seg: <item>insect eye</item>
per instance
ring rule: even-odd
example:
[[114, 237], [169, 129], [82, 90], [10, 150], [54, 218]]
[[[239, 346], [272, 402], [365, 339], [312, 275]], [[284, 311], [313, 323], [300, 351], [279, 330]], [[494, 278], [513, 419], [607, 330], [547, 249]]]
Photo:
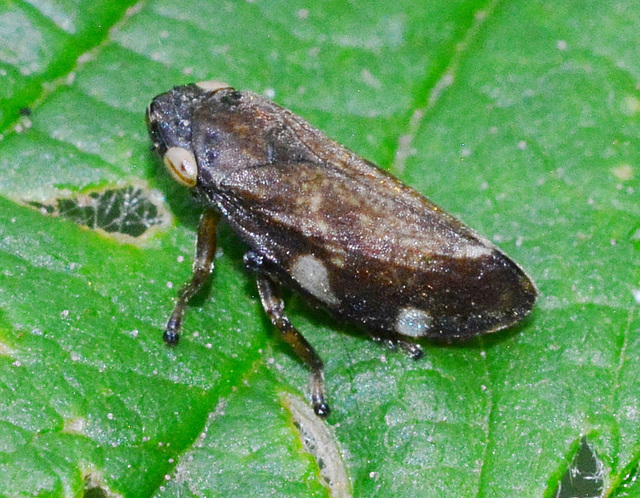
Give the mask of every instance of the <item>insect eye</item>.
[[167, 170], [176, 181], [182, 185], [189, 187], [194, 187], [197, 182], [197, 176], [198, 172], [196, 159], [192, 153], [185, 148], [177, 147], [170, 147], [163, 156], [163, 161]]

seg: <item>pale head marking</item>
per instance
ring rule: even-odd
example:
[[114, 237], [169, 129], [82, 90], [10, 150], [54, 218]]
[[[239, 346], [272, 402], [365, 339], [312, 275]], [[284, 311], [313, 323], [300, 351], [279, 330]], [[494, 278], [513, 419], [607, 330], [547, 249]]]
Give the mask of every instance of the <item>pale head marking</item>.
[[192, 152], [184, 148], [178, 147], [170, 147], [165, 153], [163, 157], [163, 161], [167, 170], [175, 180], [183, 186], [192, 187], [196, 186], [198, 173], [197, 166], [197, 162]]
[[203, 81], [196, 83], [196, 86], [208, 92], [214, 92], [223, 88], [233, 88], [228, 84], [223, 82], [212, 80], [206, 80], [208, 81]]

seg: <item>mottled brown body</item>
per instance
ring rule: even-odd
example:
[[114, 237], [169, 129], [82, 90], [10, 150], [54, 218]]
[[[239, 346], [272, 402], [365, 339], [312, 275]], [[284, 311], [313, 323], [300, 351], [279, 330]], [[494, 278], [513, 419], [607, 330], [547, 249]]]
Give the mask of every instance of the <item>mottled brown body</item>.
[[155, 147], [176, 177], [175, 162], [167, 157], [185, 157], [185, 173], [178, 173], [178, 180], [190, 186], [204, 204], [222, 213], [234, 230], [250, 247], [247, 263], [274, 286], [287, 285], [341, 318], [361, 325], [374, 336], [401, 343], [416, 357], [419, 347], [407, 345], [401, 337], [426, 337], [447, 340], [468, 338], [506, 328], [523, 318], [532, 308], [537, 294], [534, 285], [524, 272], [499, 249], [409, 187], [319, 132], [298, 116], [257, 95], [222, 86], [205, 89], [197, 85], [179, 87], [154, 99], [148, 111], [148, 121]]

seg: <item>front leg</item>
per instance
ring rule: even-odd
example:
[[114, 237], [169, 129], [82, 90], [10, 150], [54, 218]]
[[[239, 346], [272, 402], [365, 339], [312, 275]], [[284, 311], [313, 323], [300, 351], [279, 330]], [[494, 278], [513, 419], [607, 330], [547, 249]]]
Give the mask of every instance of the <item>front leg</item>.
[[298, 330], [294, 328], [289, 319], [284, 312], [284, 302], [280, 296], [280, 286], [266, 275], [258, 273], [257, 280], [257, 285], [262, 304], [265, 311], [283, 339], [291, 346], [297, 355], [312, 372], [310, 381], [312, 405], [316, 414], [320, 417], [325, 418], [331, 413], [325, 398], [324, 385], [323, 362], [313, 348]]
[[193, 267], [193, 273], [191, 279], [181, 290], [171, 315], [167, 323], [163, 338], [168, 345], [175, 345], [178, 341], [184, 312], [189, 300], [200, 290], [213, 270], [214, 260], [217, 244], [217, 226], [221, 215], [215, 209], [207, 209], [201, 217], [197, 234], [196, 255]]

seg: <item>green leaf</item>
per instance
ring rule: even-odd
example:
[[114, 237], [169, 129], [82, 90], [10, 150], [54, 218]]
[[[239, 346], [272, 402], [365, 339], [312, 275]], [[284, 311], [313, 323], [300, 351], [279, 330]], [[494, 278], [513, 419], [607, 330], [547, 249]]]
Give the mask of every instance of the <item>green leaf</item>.
[[[190, 2], [8, 2], [0, 5], [0, 390], [0, 496], [91, 496], [103, 491], [128, 496], [381, 496], [553, 496], [580, 446], [587, 443], [602, 473], [605, 492], [617, 496], [638, 495], [636, 477], [640, 460], [640, 183], [639, 6], [637, 2], [561, 3], [397, 2]], [[326, 423], [307, 416], [307, 371], [278, 339], [256, 300], [255, 284], [242, 267], [243, 246], [228, 228], [222, 228], [213, 283], [190, 303], [180, 346], [169, 350], [160, 337], [178, 287], [189, 278], [199, 206], [169, 179], [150, 150], [143, 114], [152, 97], [177, 84], [211, 78], [269, 95], [360, 154], [385, 167], [498, 244], [533, 276], [541, 294], [532, 316], [517, 328], [461, 345], [424, 344], [425, 358], [416, 362], [380, 347], [364, 334], [306, 306], [296, 295], [286, 295], [291, 318], [323, 358], [332, 413]]]

